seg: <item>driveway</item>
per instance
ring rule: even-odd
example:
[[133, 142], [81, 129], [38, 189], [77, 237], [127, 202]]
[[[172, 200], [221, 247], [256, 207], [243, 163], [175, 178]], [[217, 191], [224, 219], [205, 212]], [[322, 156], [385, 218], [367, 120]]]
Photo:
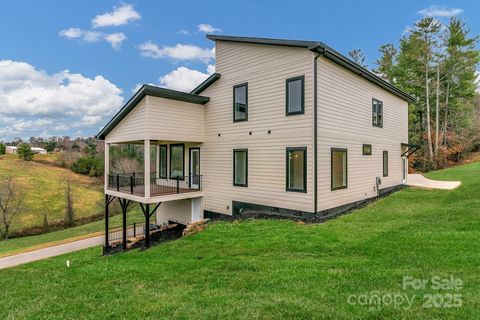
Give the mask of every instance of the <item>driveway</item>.
[[459, 181], [444, 181], [432, 180], [427, 178], [420, 174], [408, 174], [407, 185], [414, 187], [417, 187], [433, 189], [437, 189], [452, 190], [460, 186], [461, 182]]
[[0, 259], [0, 269], [3, 269], [39, 260], [72, 252], [96, 246], [103, 244], [104, 240], [104, 235], [94, 237], [75, 241], [50, 247], [40, 249], [32, 251], [5, 257]]

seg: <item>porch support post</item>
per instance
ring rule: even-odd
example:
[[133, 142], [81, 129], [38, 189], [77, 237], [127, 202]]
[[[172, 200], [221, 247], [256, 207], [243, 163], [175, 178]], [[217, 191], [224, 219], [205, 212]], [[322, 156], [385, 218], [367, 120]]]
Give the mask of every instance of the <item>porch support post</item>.
[[150, 140], [146, 139], [148, 140], [144, 140], [144, 175], [145, 183], [144, 181], [145, 189], [145, 196], [146, 198], [150, 198], [150, 187], [151, 189], [150, 183], [151, 185], [150, 176], [151, 171], [150, 164]]
[[130, 203], [130, 200], [119, 198], [118, 197], [122, 211], [122, 246], [123, 250], [126, 250], [127, 248], [127, 225], [126, 221], [127, 219], [126, 214], [127, 216], [127, 210]]
[[104, 233], [105, 240], [103, 249], [103, 253], [104, 255], [108, 254], [110, 250], [109, 237], [109, 204], [113, 201], [115, 197], [106, 194], [105, 197], [105, 235]]
[[145, 248], [149, 248], [150, 246], [150, 205], [147, 203], [145, 207], [146, 207], [145, 212], [145, 230], [146, 232], [145, 237]]
[[105, 241], [104, 245], [105, 247], [109, 247], [109, 203], [110, 197], [109, 195], [105, 195]]
[[109, 145], [106, 141], [105, 143], [104, 150], [104, 161], [105, 159], [104, 168], [104, 188], [105, 190], [108, 189], [109, 185], [109, 162]]

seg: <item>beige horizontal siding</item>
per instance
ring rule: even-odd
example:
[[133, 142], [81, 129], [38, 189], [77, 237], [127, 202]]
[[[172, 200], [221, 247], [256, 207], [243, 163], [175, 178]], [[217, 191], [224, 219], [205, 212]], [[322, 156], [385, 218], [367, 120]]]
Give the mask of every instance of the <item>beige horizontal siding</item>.
[[146, 110], [146, 98], [144, 98], [116, 125], [106, 137], [105, 140], [107, 143], [120, 142], [134, 141], [141, 140], [145, 139], [147, 126], [146, 125], [147, 121]]
[[174, 140], [180, 141], [201, 142], [204, 140], [204, 105], [190, 103], [149, 96], [147, 96], [147, 106], [148, 132], [151, 139]]
[[[407, 102], [324, 58], [318, 58], [318, 176], [318, 210], [324, 210], [375, 196], [376, 177], [380, 177], [382, 181], [381, 188], [394, 186], [402, 183], [401, 142], [408, 142], [408, 106]], [[335, 147], [348, 149], [348, 188], [339, 190], [331, 191], [331, 149]], [[371, 118], [372, 98], [383, 101], [383, 128], [373, 127]], [[387, 150], [389, 154], [389, 177], [383, 177], [383, 150]], [[372, 156], [367, 156], [362, 155], [362, 144], [372, 144]]]
[[[313, 93], [313, 54], [305, 49], [224, 42], [219, 41], [216, 45], [216, 71], [223, 76], [201, 94], [211, 98], [205, 109], [205, 141], [201, 147], [201, 163], [204, 191], [204, 209], [225, 214], [231, 214], [232, 200], [297, 210], [313, 211], [312, 139], [313, 129], [312, 121]], [[286, 192], [286, 147], [307, 147], [307, 193]], [[285, 116], [285, 93], [286, 79], [301, 75], [305, 75], [305, 115]], [[248, 121], [233, 123], [233, 85], [248, 82]], [[248, 187], [233, 187], [233, 149], [248, 148]]]
[[128, 114], [120, 122], [106, 137], [106, 142], [123, 142], [148, 139], [153, 140], [186, 141], [195, 142], [203, 142], [204, 138], [204, 110], [205, 106], [201, 105], [149, 96], [147, 96]]

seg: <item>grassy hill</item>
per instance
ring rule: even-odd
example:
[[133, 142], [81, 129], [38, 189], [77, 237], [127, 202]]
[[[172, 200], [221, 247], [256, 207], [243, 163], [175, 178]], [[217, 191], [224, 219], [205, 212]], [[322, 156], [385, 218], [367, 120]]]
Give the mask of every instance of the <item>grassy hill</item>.
[[[407, 189], [373, 203], [365, 208], [323, 224], [302, 225], [290, 221], [264, 220], [211, 223], [204, 232], [142, 251], [136, 250], [108, 257], [100, 257], [100, 247], [0, 271], [0, 318], [30, 319], [70, 319], [74, 318], [105, 319], [133, 318], [138, 319], [177, 318], [214, 319], [291, 319], [327, 318], [332, 319], [480, 319], [480, 257], [479, 253], [480, 231], [480, 162], [428, 174], [435, 179], [462, 180], [462, 186], [454, 191]], [[402, 281], [405, 276], [430, 280], [433, 276], [460, 278], [464, 285], [458, 290], [433, 290], [430, 283], [424, 289], [402, 288]], [[391, 298], [378, 305], [365, 305], [357, 298], [363, 295], [387, 297], [407, 295], [413, 304], [393, 305]], [[437, 307], [425, 307], [429, 294], [439, 295]], [[462, 305], [454, 308], [448, 295], [460, 294]], [[72, 263], [70, 269], [64, 265], [67, 259]]]
[[[0, 178], [13, 176], [21, 191], [24, 195], [24, 212], [16, 217], [13, 222], [11, 231], [13, 232], [26, 228], [43, 225], [43, 214], [47, 212], [47, 219], [51, 222], [63, 220], [65, 216], [65, 192], [64, 185], [68, 174], [72, 182], [74, 207], [76, 218], [91, 216], [101, 211], [102, 191], [102, 185], [99, 180], [84, 176], [75, 174], [68, 170], [52, 165], [31, 161], [28, 162], [20, 160], [15, 155], [5, 155], [0, 157]], [[41, 156], [44, 160], [48, 160], [48, 157], [57, 157], [56, 156]]]

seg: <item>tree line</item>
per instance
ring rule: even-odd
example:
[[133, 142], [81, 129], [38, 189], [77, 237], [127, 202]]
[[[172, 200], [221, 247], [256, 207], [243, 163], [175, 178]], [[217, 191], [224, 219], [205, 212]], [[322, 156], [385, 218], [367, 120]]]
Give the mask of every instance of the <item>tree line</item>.
[[[379, 49], [380, 57], [375, 63], [373, 70], [376, 74], [414, 97], [416, 102], [409, 104], [409, 142], [421, 146], [420, 150], [415, 154], [411, 162], [415, 169], [425, 171], [445, 167], [460, 160], [472, 151], [478, 151], [480, 147], [480, 99], [477, 90], [477, 67], [480, 60], [480, 52], [477, 48], [479, 36], [471, 36], [469, 28], [457, 17], [452, 17], [446, 24], [431, 17], [426, 17], [416, 22], [413, 28], [401, 37], [397, 46], [391, 43], [382, 45]], [[364, 66], [366, 57], [359, 48], [349, 53], [352, 60]]]

